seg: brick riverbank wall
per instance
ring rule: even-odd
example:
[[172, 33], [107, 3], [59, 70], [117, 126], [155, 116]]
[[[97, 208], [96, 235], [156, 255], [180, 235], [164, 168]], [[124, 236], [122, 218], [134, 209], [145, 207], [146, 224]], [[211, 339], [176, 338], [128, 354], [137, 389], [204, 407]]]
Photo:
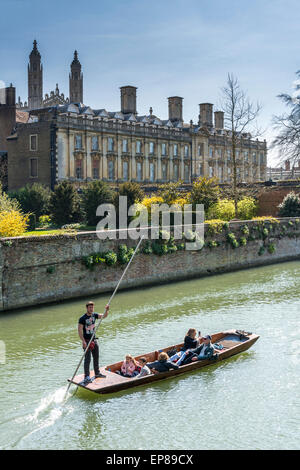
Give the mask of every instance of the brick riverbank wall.
[[[91, 232], [68, 235], [1, 239], [0, 250], [0, 310], [4, 311], [34, 305], [77, 297], [88, 299], [90, 295], [113, 291], [125, 267], [118, 264], [112, 266], [96, 265], [93, 271], [88, 270], [82, 261], [82, 257], [98, 252], [104, 252], [111, 249], [116, 251], [119, 245], [125, 243], [129, 246], [135, 246], [136, 242], [132, 240], [99, 240], [96, 234]], [[208, 226], [205, 226], [205, 242], [213, 241], [221, 244], [212, 248], [206, 246], [200, 251], [179, 251], [161, 256], [138, 253], [135, 257], [120, 287], [122, 289], [187, 279], [290, 260], [300, 259], [300, 224], [298, 219], [282, 219], [280, 224], [265, 224], [269, 233], [266, 239], [262, 238], [262, 227], [253, 221], [233, 222], [220, 233], [209, 234]], [[238, 241], [242, 237], [248, 238], [245, 246], [234, 248], [226, 241], [228, 233], [234, 233]], [[248, 237], [242, 233], [242, 229], [246, 224], [250, 232]], [[271, 243], [275, 248], [275, 252], [271, 253], [267, 250]]]

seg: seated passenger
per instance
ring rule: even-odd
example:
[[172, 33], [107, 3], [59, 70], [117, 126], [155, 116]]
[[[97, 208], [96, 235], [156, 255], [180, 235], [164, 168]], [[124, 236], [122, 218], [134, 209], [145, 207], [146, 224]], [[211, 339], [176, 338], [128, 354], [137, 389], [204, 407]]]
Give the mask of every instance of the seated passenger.
[[210, 359], [213, 357], [214, 353], [214, 348], [211, 343], [211, 336], [207, 334], [204, 338], [204, 342], [199, 346], [197, 348], [186, 351], [181, 357], [178, 362], [177, 365], [183, 365], [199, 360], [203, 360]]
[[197, 330], [193, 328], [190, 329], [189, 329], [184, 339], [184, 344], [180, 351], [179, 351], [175, 354], [173, 354], [170, 358], [170, 360], [175, 362], [179, 359], [181, 358], [185, 351], [190, 350], [188, 349], [196, 348], [199, 344], [200, 338], [201, 340], [201, 334], [199, 330], [199, 334], [198, 338], [196, 338], [197, 332]]
[[147, 365], [147, 361], [145, 357], [143, 357], [139, 359], [139, 363], [141, 367], [140, 373], [136, 376], [136, 378], [140, 378], [150, 374], [151, 372], [148, 366]]
[[184, 339], [184, 344], [181, 350], [184, 351], [195, 348], [199, 345], [199, 342], [201, 338], [201, 334], [199, 331], [199, 335], [196, 339], [197, 331], [195, 328], [190, 328], [187, 333]]
[[147, 363], [147, 365], [149, 369], [153, 369], [159, 372], [164, 372], [168, 371], [172, 368], [174, 369], [178, 369], [179, 368], [177, 364], [173, 363], [165, 352], [161, 352], [158, 357], [158, 360], [151, 363]]
[[126, 356], [121, 368], [120, 376], [121, 375], [125, 377], [133, 377], [137, 375], [139, 373], [137, 369], [138, 365], [137, 361], [129, 354], [127, 355]]

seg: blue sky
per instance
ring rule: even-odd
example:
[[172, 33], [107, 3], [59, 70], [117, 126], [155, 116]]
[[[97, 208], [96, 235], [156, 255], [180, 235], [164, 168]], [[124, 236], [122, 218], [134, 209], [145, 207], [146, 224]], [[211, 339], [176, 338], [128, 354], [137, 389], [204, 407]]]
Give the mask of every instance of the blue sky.
[[[260, 102], [263, 107], [260, 117], [260, 125], [268, 131], [264, 136], [268, 141], [272, 135], [271, 120], [273, 115], [281, 113], [285, 109], [276, 96], [283, 91], [291, 93], [296, 71], [300, 69], [300, 9], [298, 0], [187, 0], [116, 0], [112, 1], [102, 0], [74, 1], [64, 0], [0, 0], [0, 33], [1, 37], [0, 60], [0, 80], [7, 84], [11, 82], [17, 87], [17, 96], [27, 100], [27, 63], [33, 40], [37, 39], [44, 69], [44, 94], [53, 90], [58, 82], [60, 90], [68, 96], [68, 73], [74, 50], [78, 51], [84, 74], [84, 103], [93, 107], [115, 111], [120, 109], [120, 85], [137, 85], [137, 106], [139, 114], [147, 114], [151, 105], [155, 114], [166, 119], [168, 114], [167, 97], [177, 95], [184, 97], [184, 121], [198, 120], [200, 102], [210, 102], [216, 105], [220, 102], [220, 89], [225, 83], [228, 72], [235, 74], [251, 99]], [[276, 164], [274, 155], [270, 154], [272, 162]]]

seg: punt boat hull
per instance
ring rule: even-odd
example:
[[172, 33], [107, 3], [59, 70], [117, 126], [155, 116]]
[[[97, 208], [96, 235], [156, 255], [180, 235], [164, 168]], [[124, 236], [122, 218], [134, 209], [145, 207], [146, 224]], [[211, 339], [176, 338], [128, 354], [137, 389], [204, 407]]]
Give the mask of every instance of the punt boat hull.
[[[139, 378], [131, 378], [123, 377], [115, 372], [120, 369], [123, 361], [118, 362], [107, 366], [100, 367], [100, 372], [106, 376], [106, 378], [95, 378], [91, 383], [84, 385], [82, 382], [84, 378], [83, 374], [78, 375], [72, 380], [68, 378], [68, 381], [80, 387], [99, 394], [105, 394], [112, 393], [147, 384], [175, 376], [202, 368], [209, 365], [215, 364], [247, 350], [259, 339], [259, 336], [251, 333], [244, 335], [237, 333], [237, 330], [229, 330], [211, 335], [212, 339], [212, 343], [217, 343], [222, 345], [224, 349], [220, 350], [216, 350], [217, 358], [213, 360], [202, 360], [181, 366], [177, 370], [172, 369], [166, 372], [152, 374]], [[140, 355], [134, 358], [138, 360], [141, 357], [145, 357], [149, 363], [157, 360], [159, 352], [166, 352], [175, 348], [179, 351], [184, 344], [181, 344], [170, 346], [160, 350]]]

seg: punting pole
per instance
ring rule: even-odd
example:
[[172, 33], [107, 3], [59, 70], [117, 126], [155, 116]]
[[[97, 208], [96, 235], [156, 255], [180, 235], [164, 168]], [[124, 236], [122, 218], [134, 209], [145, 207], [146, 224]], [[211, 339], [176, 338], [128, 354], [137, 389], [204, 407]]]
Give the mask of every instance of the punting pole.
[[[93, 340], [100, 325], [103, 317], [101, 317], [97, 325], [94, 330], [94, 332], [87, 346], [73, 375], [71, 380], [68, 385], [67, 389], [65, 393], [65, 397], [66, 397], [72, 382], [77, 373], [80, 366], [89, 348], [90, 344]], [[136, 247], [134, 252], [127, 265], [121, 277], [116, 286], [114, 291], [106, 305], [110, 305], [128, 269], [140, 245], [144, 237], [144, 235], [142, 235], [139, 242]]]

